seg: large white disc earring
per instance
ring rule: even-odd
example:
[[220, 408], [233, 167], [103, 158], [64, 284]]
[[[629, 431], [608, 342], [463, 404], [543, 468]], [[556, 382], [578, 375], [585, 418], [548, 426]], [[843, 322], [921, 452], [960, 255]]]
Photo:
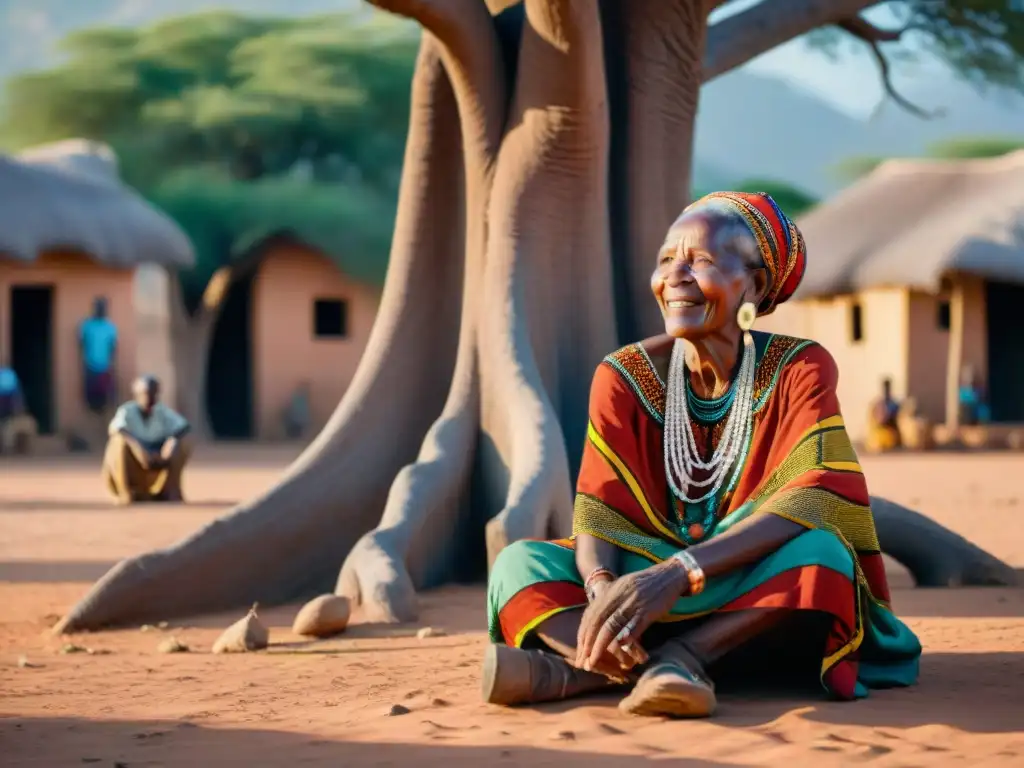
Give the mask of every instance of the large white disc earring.
[[739, 308], [737, 315], [737, 322], [744, 335], [745, 342], [750, 335], [749, 332], [753, 325], [757, 314], [755, 305], [750, 302], [744, 302]]

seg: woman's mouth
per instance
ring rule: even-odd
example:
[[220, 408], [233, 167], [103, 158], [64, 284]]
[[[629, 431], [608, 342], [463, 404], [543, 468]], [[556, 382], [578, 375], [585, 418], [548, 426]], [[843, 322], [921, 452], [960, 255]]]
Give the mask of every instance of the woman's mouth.
[[686, 299], [676, 299], [672, 300], [666, 301], [667, 308], [672, 309], [683, 309], [698, 306], [700, 306], [703, 302]]

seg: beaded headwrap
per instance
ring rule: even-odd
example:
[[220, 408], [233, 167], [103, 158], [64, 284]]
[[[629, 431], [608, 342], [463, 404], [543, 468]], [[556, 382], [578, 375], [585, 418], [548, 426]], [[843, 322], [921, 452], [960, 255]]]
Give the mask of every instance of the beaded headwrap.
[[750, 230], [757, 244], [770, 280], [770, 286], [767, 294], [758, 308], [758, 315], [767, 315], [774, 311], [775, 307], [790, 298], [797, 288], [804, 274], [806, 263], [806, 246], [802, 235], [796, 226], [767, 193], [715, 192], [702, 197], [686, 208], [686, 213], [703, 207], [738, 214]]

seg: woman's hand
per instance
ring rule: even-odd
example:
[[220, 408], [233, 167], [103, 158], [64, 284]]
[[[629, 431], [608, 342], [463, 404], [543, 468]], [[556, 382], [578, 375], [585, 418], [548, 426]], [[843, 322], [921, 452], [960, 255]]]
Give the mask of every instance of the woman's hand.
[[[618, 659], [609, 652], [605, 652], [592, 666], [590, 670], [621, 682], [625, 682], [624, 674], [625, 670]], [[591, 586], [591, 590], [593, 599], [585, 610], [584, 615], [581, 619], [581, 627], [586, 621], [587, 613], [591, 611], [594, 604], [600, 602], [615, 581], [610, 577], [596, 580]], [[569, 659], [570, 663], [574, 660]]]
[[[647, 661], [647, 653], [639, 646], [639, 639], [649, 626], [668, 612], [677, 599], [689, 590], [689, 581], [685, 569], [678, 563], [666, 562], [620, 578], [603, 589], [585, 611], [581, 619], [578, 637], [576, 666], [591, 671], [610, 653], [625, 671]], [[625, 628], [627, 637], [618, 637]]]

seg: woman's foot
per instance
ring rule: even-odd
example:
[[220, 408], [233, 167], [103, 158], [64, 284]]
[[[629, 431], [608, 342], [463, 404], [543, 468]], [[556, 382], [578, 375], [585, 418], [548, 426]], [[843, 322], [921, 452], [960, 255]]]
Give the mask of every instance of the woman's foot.
[[674, 658], [662, 658], [655, 660], [642, 675], [632, 691], [619, 705], [620, 712], [636, 715], [694, 718], [708, 717], [714, 712], [717, 705], [713, 682], [707, 678], [697, 660], [688, 653], [673, 653]]
[[601, 690], [615, 683], [604, 675], [577, 669], [561, 657], [538, 650], [526, 650], [493, 643], [486, 648], [482, 678], [482, 692], [484, 700], [489, 703], [506, 705], [529, 704], [560, 700]]

